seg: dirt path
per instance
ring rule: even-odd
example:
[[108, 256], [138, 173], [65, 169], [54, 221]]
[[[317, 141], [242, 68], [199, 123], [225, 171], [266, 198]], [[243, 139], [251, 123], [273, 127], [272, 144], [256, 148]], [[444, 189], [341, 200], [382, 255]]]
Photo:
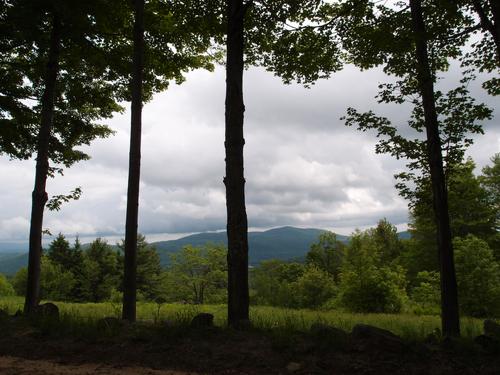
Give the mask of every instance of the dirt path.
[[45, 360], [30, 360], [8, 356], [0, 356], [0, 375], [29, 375], [33, 374], [40, 375], [103, 375], [200, 375], [199, 373], [164, 370], [158, 370], [142, 367], [127, 367], [104, 365], [102, 364], [88, 363], [78, 365], [72, 364], [66, 364]]

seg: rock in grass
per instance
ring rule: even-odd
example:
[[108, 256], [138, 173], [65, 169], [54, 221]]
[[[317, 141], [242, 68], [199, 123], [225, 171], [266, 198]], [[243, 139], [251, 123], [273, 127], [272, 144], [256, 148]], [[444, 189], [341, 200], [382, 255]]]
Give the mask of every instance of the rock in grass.
[[213, 325], [214, 315], [209, 313], [198, 313], [192, 320], [190, 325], [194, 328], [201, 328], [212, 327]]
[[405, 347], [403, 340], [398, 336], [387, 330], [372, 326], [363, 324], [357, 324], [353, 329], [351, 334], [352, 338], [358, 341], [361, 349], [365, 349], [366, 347], [370, 347], [370, 349], [391, 352], [401, 352]]
[[333, 336], [345, 338], [347, 339], [348, 335], [347, 332], [346, 332], [341, 329], [328, 325], [320, 323], [315, 323], [311, 325], [310, 330], [313, 335], [318, 336]]
[[387, 330], [379, 328], [374, 326], [362, 324], [356, 324], [352, 330], [352, 334], [353, 338], [361, 339], [380, 338], [388, 338], [392, 340], [401, 340], [398, 336], [391, 332]]
[[53, 303], [50, 302], [38, 305], [34, 311], [36, 315], [41, 317], [53, 319], [59, 319], [59, 310], [57, 306]]
[[320, 323], [315, 323], [311, 325], [310, 330], [311, 334], [315, 339], [325, 343], [330, 347], [335, 347], [333, 348], [340, 349], [345, 348], [349, 341], [349, 337], [348, 333], [338, 328], [324, 324]]
[[484, 332], [485, 335], [496, 338], [496, 339], [500, 339], [500, 324], [499, 324], [492, 320], [488, 319], [486, 320], [485, 320], [483, 324]]

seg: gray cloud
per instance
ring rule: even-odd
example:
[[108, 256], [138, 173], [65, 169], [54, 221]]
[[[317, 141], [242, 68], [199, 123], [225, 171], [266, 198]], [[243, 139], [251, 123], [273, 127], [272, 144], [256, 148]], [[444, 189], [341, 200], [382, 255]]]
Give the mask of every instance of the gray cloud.
[[[388, 80], [379, 69], [361, 73], [355, 68], [349, 67], [329, 80], [320, 82], [309, 90], [297, 85], [284, 86], [279, 79], [260, 69], [252, 69], [245, 73], [245, 98], [247, 110], [245, 116], [245, 163], [247, 207], [250, 227], [257, 228], [290, 225], [327, 228], [348, 234], [353, 228], [370, 226], [383, 216], [403, 228], [407, 220], [407, 206], [395, 191], [393, 175], [404, 168], [404, 163], [388, 156], [374, 154], [374, 134], [357, 132], [344, 126], [339, 119], [350, 105], [362, 110], [373, 109], [398, 121], [403, 121], [407, 114], [404, 109], [393, 106], [377, 106], [374, 98], [378, 83]], [[189, 74], [187, 82], [181, 86], [173, 86], [144, 106], [141, 197], [139, 231], [159, 239], [162, 233], [182, 233], [224, 229], [226, 213], [224, 184], [224, 71], [219, 69], [214, 73], [198, 71]], [[110, 236], [117, 238], [123, 235], [125, 218], [129, 130], [129, 111], [107, 122], [117, 133], [112, 139], [96, 141], [87, 151], [92, 155], [92, 159], [67, 170], [64, 176], [49, 181], [48, 190], [51, 195], [65, 193], [77, 186], [82, 186], [83, 196], [79, 201], [67, 203], [60, 212], [47, 212], [43, 227], [72, 236], [78, 234], [83, 237]], [[34, 163], [10, 161], [2, 156], [0, 160], [0, 172], [4, 178], [0, 190], [0, 241], [27, 239]], [[486, 136], [479, 137], [469, 153], [481, 167], [488, 162], [488, 158], [500, 149], [500, 130], [489, 123]]]

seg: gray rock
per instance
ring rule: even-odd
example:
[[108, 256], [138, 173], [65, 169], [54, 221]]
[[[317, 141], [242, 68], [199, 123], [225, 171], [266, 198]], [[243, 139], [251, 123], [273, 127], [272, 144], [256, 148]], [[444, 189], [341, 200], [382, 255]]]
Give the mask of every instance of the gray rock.
[[320, 336], [333, 336], [346, 337], [347, 339], [348, 335], [347, 332], [346, 332], [341, 329], [328, 325], [320, 323], [315, 323], [311, 325], [310, 330], [312, 334]]
[[483, 324], [484, 332], [485, 335], [499, 339], [500, 339], [500, 324], [499, 324], [492, 320], [488, 319], [486, 320], [485, 320]]
[[320, 323], [315, 323], [311, 325], [310, 330], [311, 334], [315, 339], [325, 343], [330, 347], [333, 347], [339, 349], [344, 348], [348, 345], [349, 341], [349, 337], [348, 333], [338, 328], [324, 324]]
[[391, 332], [390, 331], [373, 326], [362, 324], [357, 324], [352, 330], [351, 334], [353, 338], [360, 339], [381, 338], [385, 339], [398, 340], [402, 340], [398, 336]]
[[212, 327], [213, 325], [213, 321], [214, 317], [213, 314], [207, 313], [200, 313], [194, 317], [191, 322], [191, 327], [195, 328], [199, 328]]
[[429, 335], [428, 334], [424, 340], [424, 343], [431, 345], [439, 345], [442, 340], [442, 336], [441, 332], [439, 328], [435, 328]]
[[398, 336], [387, 330], [372, 326], [363, 324], [358, 324], [353, 329], [351, 335], [353, 339], [357, 341], [358, 347], [362, 351], [366, 349], [397, 353], [404, 351], [406, 347], [402, 339]]
[[59, 319], [59, 310], [57, 306], [53, 303], [49, 302], [42, 304], [38, 305], [34, 311], [37, 316], [42, 316], [40, 317], [55, 319]]

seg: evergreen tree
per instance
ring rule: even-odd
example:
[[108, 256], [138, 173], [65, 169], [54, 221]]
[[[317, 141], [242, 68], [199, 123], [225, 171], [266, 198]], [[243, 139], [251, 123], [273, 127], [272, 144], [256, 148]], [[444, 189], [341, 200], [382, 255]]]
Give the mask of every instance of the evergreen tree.
[[312, 244], [310, 249], [306, 255], [306, 263], [316, 267], [326, 272], [332, 276], [336, 284], [339, 280], [340, 267], [341, 267], [345, 250], [345, 246], [341, 241], [337, 240], [336, 234], [332, 232], [325, 232], [320, 235], [317, 243]]
[[82, 280], [81, 291], [83, 300], [87, 301], [98, 302], [108, 300], [111, 295], [111, 291], [119, 286], [121, 270], [121, 265], [118, 258], [118, 254], [103, 240], [99, 238], [90, 244], [88, 250], [84, 253], [84, 257], [82, 271]]
[[[146, 298], [146, 300], [152, 301], [161, 295], [160, 285], [162, 270], [158, 253], [155, 247], [147, 243], [145, 238], [143, 235], [139, 234], [137, 238], [137, 265], [136, 278], [137, 292]], [[125, 242], [123, 241], [118, 246], [123, 253], [125, 250]], [[119, 262], [121, 263], [122, 259], [120, 257]], [[124, 284], [122, 281], [122, 288]]]
[[69, 243], [60, 232], [59, 235], [53, 240], [49, 246], [47, 253], [47, 257], [51, 260], [52, 263], [60, 265], [64, 269], [73, 272], [78, 268], [81, 262], [82, 252], [78, 238], [75, 242], [75, 246], [72, 248]]

